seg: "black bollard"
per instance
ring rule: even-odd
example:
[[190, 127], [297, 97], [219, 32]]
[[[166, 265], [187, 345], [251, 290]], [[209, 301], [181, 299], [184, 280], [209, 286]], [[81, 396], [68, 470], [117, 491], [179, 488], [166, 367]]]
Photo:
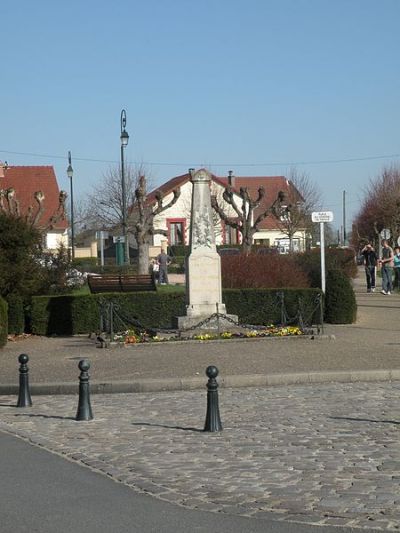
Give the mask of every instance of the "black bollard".
[[204, 430], [206, 432], [215, 432], [222, 431], [223, 427], [221, 422], [219, 410], [218, 391], [218, 384], [216, 378], [219, 372], [215, 366], [208, 366], [206, 370], [206, 375], [208, 376], [209, 380], [207, 384], [207, 409], [205, 425]]
[[17, 407], [28, 407], [32, 406], [32, 402], [30, 394], [29, 385], [29, 368], [27, 364], [29, 360], [29, 356], [25, 354], [19, 354], [18, 360], [20, 364], [19, 373], [19, 392], [17, 404]]
[[78, 366], [81, 371], [79, 378], [79, 399], [78, 408], [75, 420], [80, 421], [85, 421], [92, 420], [93, 416], [90, 402], [89, 379], [89, 375], [88, 371], [90, 367], [90, 364], [88, 360], [82, 359], [84, 360], [80, 360]]

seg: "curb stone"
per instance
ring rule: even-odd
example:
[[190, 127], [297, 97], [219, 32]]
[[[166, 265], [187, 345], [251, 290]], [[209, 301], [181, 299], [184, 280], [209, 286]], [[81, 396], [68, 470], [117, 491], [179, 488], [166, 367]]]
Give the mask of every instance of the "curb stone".
[[[223, 376], [218, 381], [221, 388], [264, 387], [273, 386], [323, 383], [331, 382], [340, 383], [384, 381], [400, 381], [400, 369], [389, 369], [387, 370], [355, 370], [320, 372], [308, 372], [264, 374], [251, 374]], [[91, 382], [90, 389], [91, 394], [134, 393], [174, 391], [185, 391], [206, 388], [207, 379], [202, 377], [188, 377], [186, 378], [145, 378], [132, 381], [123, 381]], [[30, 385], [31, 395], [69, 395], [78, 394], [79, 384], [70, 382], [62, 382], [58, 383], [39, 383]], [[9, 395], [18, 394], [18, 384], [1, 384], [0, 389], [0, 395]]]

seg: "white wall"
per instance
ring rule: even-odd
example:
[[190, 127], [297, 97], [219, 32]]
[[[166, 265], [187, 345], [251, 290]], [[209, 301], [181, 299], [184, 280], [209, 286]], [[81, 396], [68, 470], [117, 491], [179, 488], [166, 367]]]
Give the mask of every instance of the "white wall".
[[46, 235], [46, 248], [50, 250], [57, 250], [61, 244], [65, 246], [66, 247], [68, 247], [68, 235], [67, 230], [63, 231], [59, 231], [47, 232]]
[[[167, 230], [167, 219], [180, 219], [184, 218], [186, 221], [185, 230], [185, 243], [189, 245], [190, 218], [192, 191], [192, 183], [188, 180], [181, 188], [181, 194], [177, 201], [172, 207], [161, 213], [154, 218], [154, 229], [160, 229]], [[212, 194], [216, 194], [219, 204], [224, 206], [224, 209], [227, 214], [233, 217], [236, 215], [233, 209], [223, 201], [222, 196], [224, 188], [213, 181], [211, 185]], [[215, 226], [216, 245], [222, 244], [223, 238], [221, 231], [221, 222], [219, 221]], [[153, 240], [154, 246], [161, 246], [166, 239], [165, 235], [159, 235], [155, 234]], [[164, 197], [163, 202], [164, 205], [171, 201], [173, 197], [172, 193]], [[216, 215], [215, 222], [220, 218]]]

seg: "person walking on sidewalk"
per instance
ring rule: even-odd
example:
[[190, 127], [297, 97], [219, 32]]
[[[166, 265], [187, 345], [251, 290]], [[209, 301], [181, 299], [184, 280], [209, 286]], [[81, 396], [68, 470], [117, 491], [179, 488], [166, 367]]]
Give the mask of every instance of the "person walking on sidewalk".
[[375, 292], [375, 272], [378, 258], [376, 253], [370, 241], [363, 249], [360, 254], [364, 257], [364, 262], [366, 278], [367, 288], [367, 292]]
[[164, 250], [163, 249], [159, 255], [158, 254], [157, 260], [159, 267], [159, 284], [164, 285], [168, 284], [168, 266], [171, 262], [171, 258], [166, 254]]
[[382, 256], [380, 260], [382, 279], [382, 294], [386, 295], [390, 295], [392, 290], [392, 270], [394, 262], [394, 258], [393, 249], [389, 245], [388, 241], [385, 238], [382, 242]]
[[400, 287], [400, 248], [396, 247], [394, 250], [394, 288], [398, 289], [399, 291]]

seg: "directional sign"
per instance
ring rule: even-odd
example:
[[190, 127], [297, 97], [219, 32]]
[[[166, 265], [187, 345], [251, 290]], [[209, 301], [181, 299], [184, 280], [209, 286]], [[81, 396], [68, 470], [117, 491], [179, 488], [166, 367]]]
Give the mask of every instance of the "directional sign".
[[319, 212], [312, 212], [312, 222], [320, 222], [318, 223], [332, 222], [333, 220], [333, 212], [329, 211], [321, 211]]
[[113, 236], [113, 242], [116, 243], [124, 243], [125, 241], [125, 236]]

